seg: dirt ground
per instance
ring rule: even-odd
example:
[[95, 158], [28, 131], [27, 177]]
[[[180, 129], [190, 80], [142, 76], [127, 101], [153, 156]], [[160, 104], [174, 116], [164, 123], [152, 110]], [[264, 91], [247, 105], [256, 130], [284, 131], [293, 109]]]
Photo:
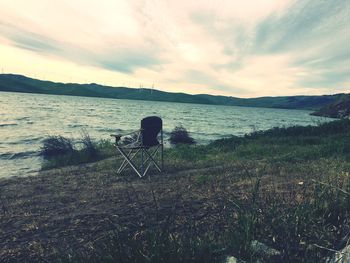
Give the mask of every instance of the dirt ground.
[[[189, 217], [205, 229], [209, 227], [225, 228], [225, 223], [222, 219], [222, 213], [227, 202], [233, 198], [245, 199], [247, 190], [251, 185], [251, 181], [244, 176], [241, 167], [237, 164], [221, 167], [214, 167], [197, 170], [187, 170], [174, 173], [152, 174], [150, 178], [139, 179], [135, 174], [117, 175], [111, 159], [95, 163], [41, 172], [38, 176], [0, 180], [0, 262], [15, 262], [36, 261], [51, 262], [57, 260], [57, 255], [65, 254], [69, 256], [69, 251], [81, 251], [81, 253], [91, 253], [99, 242], [106, 239], [110, 233], [117, 231], [126, 235], [135, 234], [147, 228], [158, 227], [171, 215], [176, 215], [176, 221], [173, 227], [181, 229], [182, 225], [182, 218]], [[269, 187], [270, 176], [264, 176], [262, 183], [265, 187]], [[280, 180], [277, 184], [281, 186], [290, 182]]]

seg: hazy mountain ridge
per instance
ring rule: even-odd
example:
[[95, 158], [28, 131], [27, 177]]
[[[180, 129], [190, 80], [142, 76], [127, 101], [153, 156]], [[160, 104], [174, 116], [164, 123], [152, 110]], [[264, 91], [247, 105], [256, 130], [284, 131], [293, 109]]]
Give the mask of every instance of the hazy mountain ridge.
[[257, 107], [296, 109], [300, 109], [317, 110], [330, 104], [338, 102], [346, 98], [349, 98], [349, 94], [342, 94], [315, 96], [285, 96], [275, 97], [241, 98], [226, 96], [211, 95], [205, 94], [192, 95], [184, 93], [174, 93], [145, 88], [138, 89], [134, 88], [105, 86], [93, 83], [89, 84], [63, 83], [59, 83], [55, 82], [38, 80], [21, 75], [11, 74], [0, 74], [0, 91], [32, 93], [80, 96], [97, 97], [121, 99], [143, 100], [190, 103], [234, 106]]
[[347, 97], [339, 101], [337, 101], [331, 104], [321, 108], [321, 109], [311, 114], [317, 116], [321, 116], [333, 118], [350, 118], [350, 95], [347, 96]]

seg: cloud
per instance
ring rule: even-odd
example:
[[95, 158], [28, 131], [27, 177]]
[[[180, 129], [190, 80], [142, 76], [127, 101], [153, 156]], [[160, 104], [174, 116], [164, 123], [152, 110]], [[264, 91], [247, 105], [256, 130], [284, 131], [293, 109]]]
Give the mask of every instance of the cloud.
[[331, 1], [324, 1], [310, 0], [308, 1], [299, 1], [290, 7], [289, 11], [280, 17], [274, 13], [257, 25], [253, 48], [254, 52], [262, 54], [278, 54], [288, 52], [293, 52], [295, 56], [291, 62], [293, 65], [304, 69], [308, 74], [296, 83], [305, 87], [333, 88], [336, 92], [339, 84], [350, 79], [350, 53], [347, 47], [350, 40], [349, 28], [350, 22], [350, 2], [341, 0]]
[[299, 1], [290, 7], [287, 12], [282, 15], [272, 14], [256, 26], [256, 33], [254, 41], [254, 49], [258, 52], [265, 52], [269, 53], [287, 51], [304, 48], [310, 48], [314, 45], [322, 44], [331, 40], [330, 36], [336, 36], [341, 31], [345, 29], [349, 26], [349, 10], [350, 6], [349, 1], [340, 0], [330, 1], [306, 0], [308, 1]]
[[241, 94], [246, 92], [244, 89], [238, 88], [225, 82], [225, 79], [220, 79], [216, 76], [212, 76], [204, 72], [198, 71], [200, 70], [193, 70], [195, 69], [186, 71], [182, 77], [182, 81], [191, 84], [200, 84], [209, 86], [218, 91], [222, 94], [223, 93], [232, 93]]
[[138, 68], [145, 67], [152, 67], [161, 63], [158, 57], [157, 51], [143, 45], [143, 47], [114, 47], [116, 46], [106, 47], [102, 52], [98, 52], [84, 48], [83, 46], [75, 45], [32, 32], [27, 31], [10, 24], [0, 23], [0, 31], [1, 35], [11, 41], [13, 45], [19, 48], [28, 50], [46, 55], [55, 56], [65, 58], [78, 64], [86, 64], [124, 73], [131, 73]]
[[[272, 12], [254, 24], [241, 24], [231, 17], [223, 26], [215, 24], [215, 18], [207, 14], [195, 13], [192, 17], [193, 21], [199, 24], [205, 25], [206, 30], [222, 42], [224, 53], [231, 57], [227, 63], [217, 63], [212, 66], [218, 69], [230, 71], [234, 74], [240, 76], [240, 87], [248, 71], [251, 80], [246, 79], [245, 84], [256, 85], [257, 94], [263, 89], [267, 90], [268, 86], [274, 85], [274, 90], [270, 91], [275, 94], [282, 88], [287, 93], [287, 85], [292, 92], [294, 86], [295, 92], [300, 92], [300, 87], [304, 87], [304, 93], [308, 94], [311, 88], [333, 93], [343, 88], [338, 86], [350, 80], [350, 55], [347, 43], [350, 43], [350, 33], [349, 29], [350, 23], [350, 1], [327, 1], [310, 0], [306, 1], [297, 1], [285, 9]], [[269, 64], [276, 62], [281, 55], [289, 56], [288, 62], [278, 65], [285, 68], [283, 74], [288, 74], [289, 79], [294, 81], [278, 82], [270, 81], [274, 73], [269, 71]], [[265, 57], [269, 57], [269, 61], [264, 60], [267, 65], [258, 69], [250, 63], [258, 58]], [[260, 69], [264, 73], [264, 77], [259, 73]], [[264, 82], [264, 86], [257, 85]], [[277, 67], [275, 74], [279, 72]], [[297, 71], [289, 69], [297, 69]]]
[[27, 49], [32, 51], [48, 53], [53, 52], [57, 52], [59, 49], [52, 40], [45, 36], [36, 33], [24, 31], [16, 26], [3, 23], [0, 20], [0, 31], [1, 35], [11, 41], [14, 45], [20, 48]]
[[78, 0], [74, 1], [62, 0], [57, 2], [37, 0], [19, 2], [8, 0], [2, 0], [0, 7], [0, 44], [35, 53], [42, 58], [69, 63], [73, 63], [80, 67], [93, 67], [96, 79], [107, 75], [114, 79], [114, 73], [120, 73], [123, 78], [153, 84], [162, 89], [173, 91], [185, 91], [191, 93], [208, 93], [250, 97], [268, 95], [282, 95], [332, 93], [342, 90], [350, 83], [350, 52], [348, 48], [350, 41], [350, 2], [346, 0], [323, 1], [317, 0], [294, 0], [282, 1], [266, 0], [254, 1], [225, 0], [217, 2], [206, 0], [197, 1], [143, 0], [101, 0], [97, 2]]
[[97, 56], [96, 59], [101, 67], [108, 69], [125, 73], [130, 73], [134, 72], [138, 68], [151, 68], [154, 66], [161, 64], [161, 61], [153, 51], [153, 54], [143, 50], [118, 49], [112, 52], [109, 50], [105, 56]]

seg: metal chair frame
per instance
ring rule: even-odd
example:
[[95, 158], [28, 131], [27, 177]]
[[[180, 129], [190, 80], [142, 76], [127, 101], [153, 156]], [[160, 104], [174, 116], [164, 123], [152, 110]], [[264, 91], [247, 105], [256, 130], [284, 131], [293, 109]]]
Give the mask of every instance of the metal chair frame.
[[[115, 137], [115, 145], [118, 152], [122, 155], [124, 159], [117, 172], [119, 174], [129, 165], [136, 173], [140, 178], [144, 177], [147, 173], [152, 164], [154, 165], [159, 172], [163, 171], [164, 164], [163, 151], [163, 130], [161, 126], [160, 133], [160, 141], [157, 145], [149, 146], [144, 146], [142, 137], [143, 129], [127, 134], [123, 135], [110, 135]], [[137, 139], [130, 143], [125, 145], [119, 145], [119, 142], [122, 137], [132, 134], [137, 134]], [[141, 156], [141, 163], [137, 164], [134, 159], [139, 153]], [[160, 150], [160, 156], [158, 161], [156, 156]]]

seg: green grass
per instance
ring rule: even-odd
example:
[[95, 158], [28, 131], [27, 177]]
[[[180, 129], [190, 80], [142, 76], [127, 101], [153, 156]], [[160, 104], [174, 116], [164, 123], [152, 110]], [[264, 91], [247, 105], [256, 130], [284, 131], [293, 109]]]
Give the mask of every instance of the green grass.
[[[96, 205], [100, 197], [103, 208], [111, 210], [118, 205], [131, 215], [126, 224], [110, 217], [108, 225], [112, 224], [104, 238], [90, 241], [86, 247], [77, 249], [73, 248], [66, 250], [58, 246], [55, 260], [62, 262], [79, 262], [83, 261], [100, 262], [222, 262], [225, 255], [233, 255], [247, 262], [255, 262], [257, 258], [264, 262], [320, 262], [333, 254], [332, 250], [339, 250], [349, 243], [350, 231], [350, 120], [342, 120], [310, 127], [275, 128], [267, 131], [257, 132], [241, 137], [233, 137], [216, 141], [208, 145], [178, 145], [165, 151], [166, 173], [158, 176], [152, 175], [151, 181], [137, 179], [130, 171], [126, 171], [126, 176], [117, 177], [115, 171], [116, 163], [104, 161], [83, 172], [66, 172], [60, 177], [63, 181], [72, 180], [72, 184], [65, 184], [65, 189], [70, 185], [87, 187], [94, 211], [99, 209]], [[254, 253], [250, 245], [253, 240], [257, 240], [280, 251], [281, 257], [267, 260], [262, 256]], [[108, 141], [96, 142], [97, 160], [114, 154], [113, 145]], [[88, 160], [82, 149], [75, 157], [65, 155], [62, 161], [57, 161], [57, 166], [74, 161], [79, 163]], [[86, 184], [90, 180], [94, 180], [92, 185]], [[121, 195], [120, 199], [114, 199], [117, 194]], [[85, 190], [73, 191], [79, 194]], [[119, 185], [126, 180], [125, 186]], [[61, 187], [57, 180], [57, 187]], [[51, 188], [54, 182], [50, 181]]]
[[[323, 158], [331, 158], [340, 157], [350, 161], [350, 120], [343, 120], [317, 125], [304, 127], [298, 126], [287, 128], [275, 128], [265, 131], [254, 132], [243, 137], [234, 137], [218, 140], [213, 142], [208, 145], [192, 145], [180, 144], [175, 147], [165, 150], [165, 158], [172, 161], [176, 168], [191, 168], [207, 167], [217, 165], [222, 165], [233, 160], [265, 160], [287, 162], [301, 162]], [[96, 161], [115, 155], [114, 147], [112, 142], [108, 140], [102, 140], [98, 142], [94, 142], [88, 137], [88, 147], [84, 147], [79, 150], [75, 150], [66, 154], [57, 154], [43, 163], [43, 169], [46, 169]], [[95, 150], [91, 155], [91, 149]]]
[[[194, 262], [223, 262], [224, 255], [233, 255], [247, 262], [254, 262], [258, 259], [268, 262], [319, 262], [333, 253], [325, 248], [339, 250], [347, 244], [350, 227], [350, 195], [345, 191], [350, 192], [349, 163], [336, 159], [306, 161], [301, 164], [279, 164], [267, 162], [257, 164], [244, 162], [239, 162], [236, 170], [220, 169], [190, 175], [186, 184], [170, 178], [166, 178], [165, 190], [155, 183], [144, 192], [136, 186], [128, 188], [128, 198], [135, 199], [134, 208], [143, 207], [148, 200], [146, 212], [142, 208], [138, 211], [144, 213], [144, 219], [140, 221], [134, 219], [132, 223], [138, 225], [133, 231], [121, 224], [115, 224], [113, 230], [102, 240], [91, 244], [92, 250], [72, 250], [63, 252], [59, 257], [62, 262], [78, 262], [82, 261], [103, 262]], [[265, 260], [252, 252], [250, 245], [253, 240], [257, 240], [282, 252], [281, 258]], [[195, 204], [203, 198], [207, 200], [199, 209]], [[169, 202], [172, 204], [169, 210], [164, 211], [160, 208]], [[161, 197], [162, 191], [168, 191], [166, 197]], [[170, 191], [172, 183], [177, 186]], [[284, 181], [289, 184], [281, 187]], [[296, 177], [297, 181], [289, 180]], [[243, 182], [242, 188], [238, 182]], [[178, 190], [187, 187], [191, 189]]]
[[234, 137], [218, 140], [213, 142], [207, 146], [183, 146], [170, 150], [169, 157], [177, 159], [188, 160], [192, 163], [197, 163], [219, 164], [233, 159], [236, 160], [254, 159], [292, 162], [307, 161], [322, 158], [341, 157], [348, 160], [350, 149], [350, 120], [343, 120], [322, 124], [318, 126], [279, 128], [275, 128], [265, 131], [255, 132], [242, 137]]
[[[44, 143], [42, 149], [43, 162], [42, 163], [42, 170], [44, 170], [85, 163], [94, 162], [107, 158], [111, 156], [115, 153], [115, 149], [113, 145], [110, 141], [106, 140], [101, 140], [97, 142], [93, 141], [87, 133], [82, 133], [82, 139], [80, 143], [81, 147], [77, 149], [73, 144], [72, 140], [65, 138], [61, 136], [52, 136], [43, 141]], [[61, 150], [61, 148], [65, 148], [67, 143], [70, 147], [66, 150]], [[46, 154], [47, 151], [51, 154]], [[48, 141], [51, 144], [47, 144]]]

